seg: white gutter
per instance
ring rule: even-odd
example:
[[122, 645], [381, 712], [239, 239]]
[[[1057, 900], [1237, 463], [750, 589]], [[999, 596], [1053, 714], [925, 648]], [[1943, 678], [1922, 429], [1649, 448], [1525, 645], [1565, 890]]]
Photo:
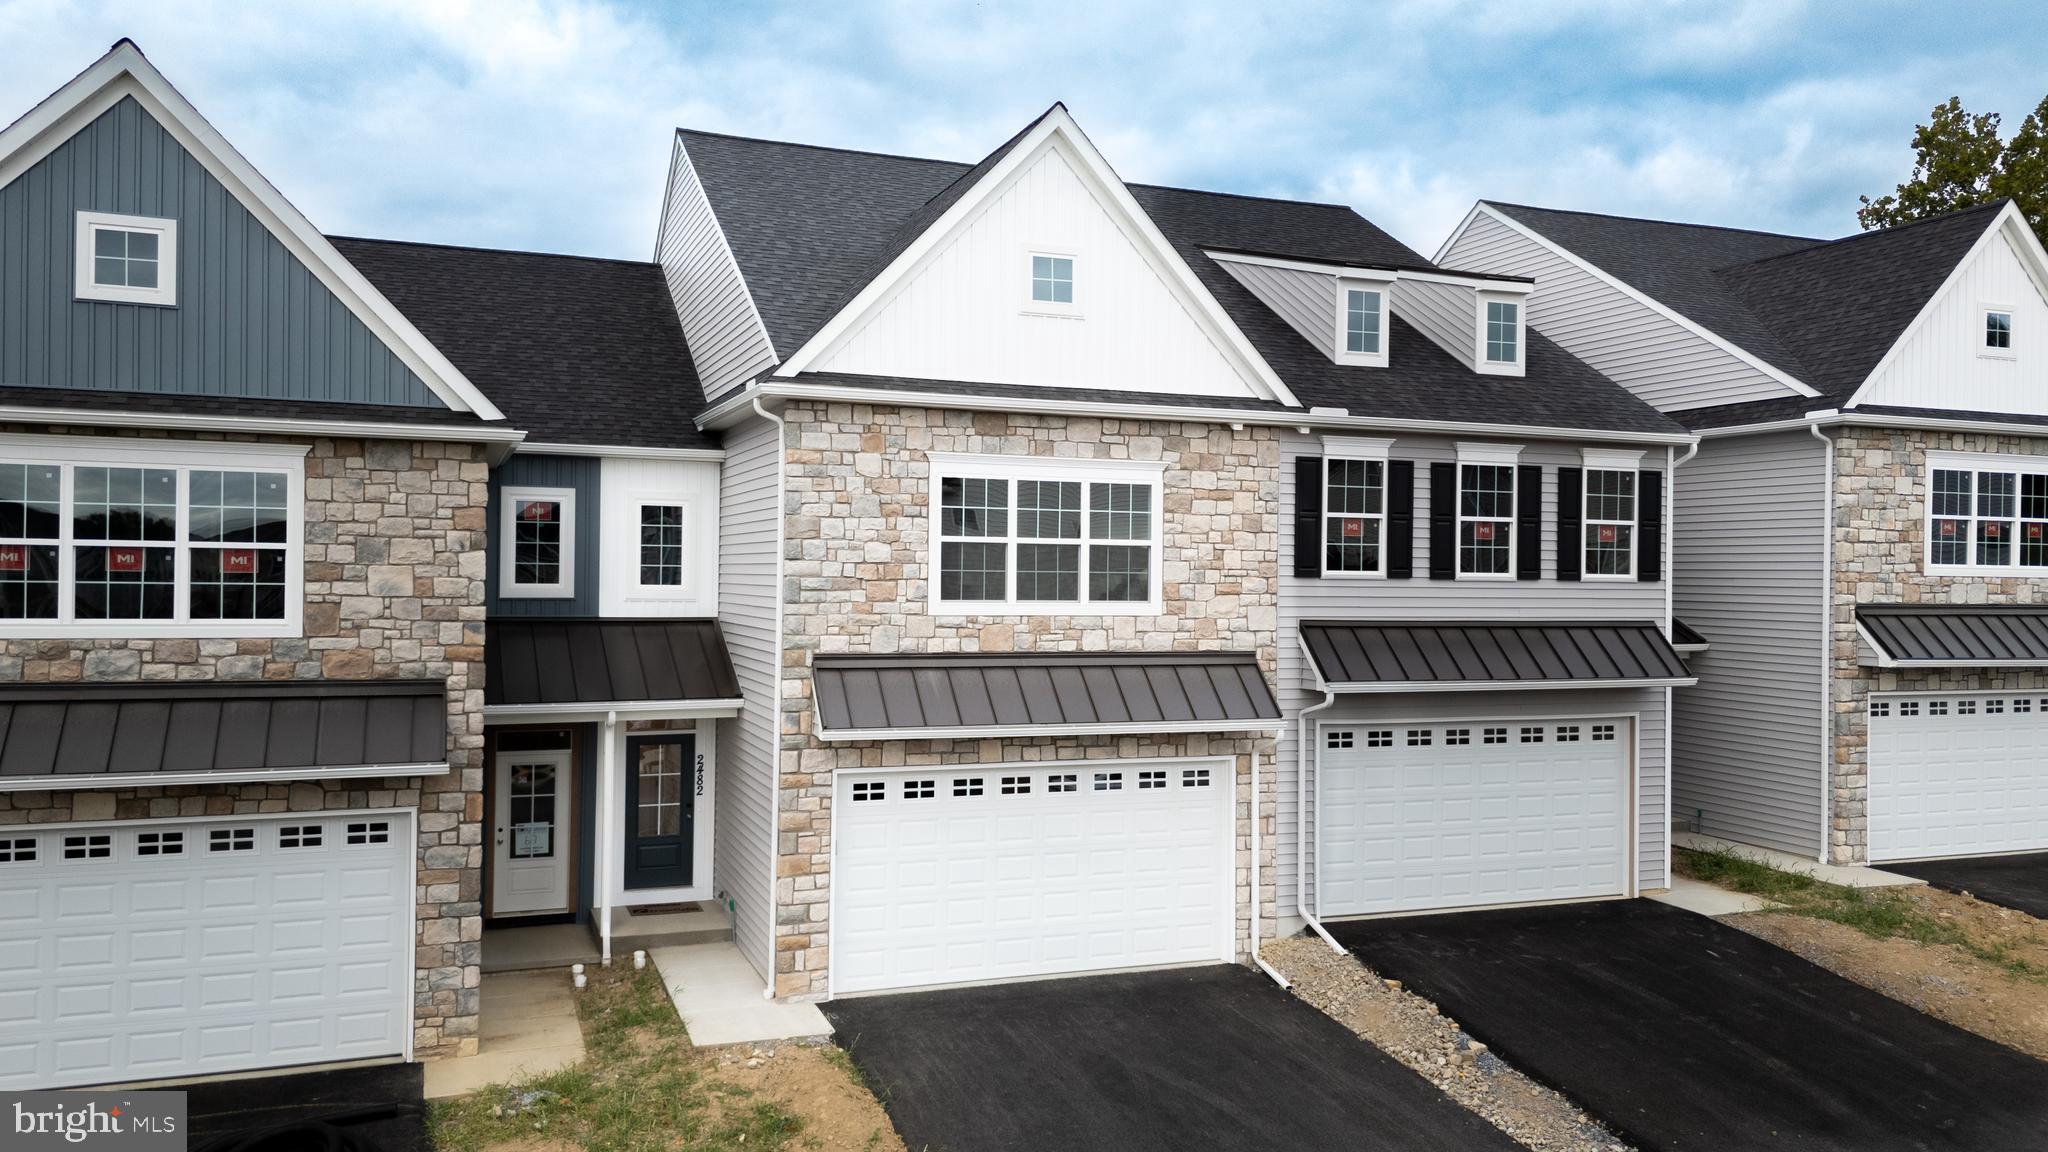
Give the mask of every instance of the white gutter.
[[[774, 1000], [774, 951], [777, 941], [776, 879], [778, 870], [782, 673], [779, 659], [771, 674], [771, 690], [768, 720], [770, 735], [769, 793], [766, 806], [771, 818], [766, 842], [768, 891], [765, 906], [770, 969], [762, 994], [764, 1000]], [[782, 512], [786, 488], [785, 420], [763, 406], [759, 391], [750, 388], [752, 411], [774, 425], [776, 492], [774, 504], [775, 525], [774, 620], [775, 649], [779, 654], [784, 644], [784, 577], [786, 562], [786, 519]]]
[[732, 717], [740, 714], [745, 702], [742, 698], [683, 702], [667, 701], [485, 705], [484, 712], [485, 723], [500, 723], [528, 719], [563, 721], [591, 721], [623, 715], [630, 719], [687, 719]]
[[538, 443], [526, 441], [520, 443], [516, 450], [520, 454], [532, 454], [668, 460], [719, 462], [727, 458], [723, 449], [690, 448], [668, 448], [622, 445], [601, 445], [554, 443]]
[[1817, 422], [1810, 429], [1811, 434], [1823, 443], [1825, 455], [1823, 562], [1821, 568], [1821, 609], [1820, 664], [1821, 668], [1820, 699], [1821, 711], [1820, 740], [1821, 794], [1820, 798], [1821, 838], [1818, 862], [1827, 865], [1832, 828], [1833, 791], [1832, 786], [1833, 738], [1832, 687], [1833, 573], [1836, 471], [1835, 445]]
[[[1312, 760], [1309, 754], [1308, 715], [1333, 707], [1338, 695], [1323, 684], [1324, 701], [1299, 711], [1297, 718], [1297, 910], [1309, 926], [1339, 955], [1345, 954], [1345, 949], [1335, 941], [1319, 919], [1321, 884], [1317, 883], [1315, 896], [1316, 908], [1312, 910], [1305, 893], [1308, 870], [1303, 864], [1309, 852], [1311, 834], [1319, 838], [1320, 808], [1316, 812], [1313, 828], [1308, 822], [1308, 774], [1312, 762], [1319, 768], [1319, 755]], [[1308, 669], [1320, 685], [1321, 678], [1304, 638], [1297, 630], [1297, 640]], [[1314, 846], [1318, 863], [1320, 859], [1319, 839]]]
[[1326, 690], [1342, 694], [1381, 694], [1444, 691], [1505, 691], [1688, 687], [1697, 683], [1697, 676], [1661, 678], [1544, 680], [1540, 681], [1411, 681], [1347, 683], [1326, 683]]
[[[1667, 467], [1664, 497], [1666, 502], [1663, 534], [1666, 638], [1683, 659], [1689, 649], [1704, 650], [1705, 645], [1680, 647], [1675, 642], [1676, 471], [1698, 453], [1701, 444], [1694, 442], [1682, 457], [1678, 457], [1674, 448], [1667, 447]], [[1665, 863], [1664, 888], [1672, 888], [1674, 852], [1669, 848], [1673, 841], [1671, 833], [1675, 813], [1672, 801], [1674, 746], [1673, 687], [1664, 688], [1664, 765]]]
[[1479, 423], [1352, 416], [1340, 409], [1246, 410], [1192, 406], [1074, 400], [1059, 398], [1000, 397], [843, 386], [773, 379], [756, 383], [697, 417], [699, 427], [716, 428], [763, 398], [775, 398], [1034, 414], [1102, 416], [1120, 418], [1279, 427], [1380, 430], [1435, 435], [1652, 444], [1692, 444], [1699, 438], [1693, 433], [1624, 432], [1599, 429], [1544, 427], [1505, 423]]
[[1250, 809], [1251, 819], [1250, 842], [1251, 855], [1250, 876], [1250, 951], [1255, 964], [1284, 989], [1290, 987], [1290, 982], [1262, 958], [1259, 947], [1261, 906], [1260, 899], [1261, 816], [1259, 785], [1259, 764], [1263, 754], [1255, 747], [1251, 753], [1250, 780]]
[[606, 713], [602, 728], [598, 786], [600, 807], [598, 821], [598, 868], [601, 950], [601, 961], [606, 966], [610, 966], [612, 955], [612, 907], [613, 871], [622, 846], [609, 843], [610, 838], [607, 834], [613, 826], [614, 810], [613, 782], [615, 754], [616, 713]]
[[813, 731], [820, 741], [863, 742], [902, 740], [932, 740], [1081, 735], [1123, 735], [1179, 733], [1253, 733], [1276, 734], [1284, 728], [1284, 720], [1249, 722], [1203, 720], [1146, 722], [855, 729], [828, 730], [819, 725]]
[[279, 781], [443, 775], [449, 773], [449, 763], [430, 762], [332, 767], [309, 766], [305, 767], [170, 773], [136, 773], [82, 776], [10, 777], [5, 780], [5, 791], [74, 790], [87, 783], [94, 789], [145, 787], [251, 781]]
[[1982, 433], [2034, 437], [2048, 437], [2048, 424], [2036, 424], [1937, 416], [1912, 416], [1856, 410], [1828, 409], [1810, 412], [1801, 417], [1697, 430], [1696, 436], [1706, 439], [1759, 434], [1771, 432], [1846, 426]]

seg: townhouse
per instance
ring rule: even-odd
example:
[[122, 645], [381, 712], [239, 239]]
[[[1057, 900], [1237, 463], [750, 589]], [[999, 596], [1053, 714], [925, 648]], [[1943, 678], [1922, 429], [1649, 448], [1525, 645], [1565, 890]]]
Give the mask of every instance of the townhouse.
[[2015, 206], [2001, 202], [1895, 228], [1830, 240], [1481, 202], [1442, 248], [1441, 259], [1536, 279], [1531, 319], [1576, 355], [1703, 437], [1678, 501], [1677, 609], [1710, 645], [1693, 662], [1701, 683], [1679, 697], [1672, 820], [1681, 829], [1845, 863], [2048, 849], [2048, 744], [2042, 737], [2048, 630], [2038, 580], [2048, 569], [2048, 366], [2033, 345], [2048, 324], [2048, 255]]

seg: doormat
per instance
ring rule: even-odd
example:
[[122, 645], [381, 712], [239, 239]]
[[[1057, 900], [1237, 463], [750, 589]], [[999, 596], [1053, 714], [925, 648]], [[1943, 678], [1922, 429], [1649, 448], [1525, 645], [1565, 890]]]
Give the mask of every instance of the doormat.
[[686, 913], [701, 911], [703, 906], [697, 902], [678, 903], [635, 906], [629, 906], [627, 910], [631, 916], [647, 916]]

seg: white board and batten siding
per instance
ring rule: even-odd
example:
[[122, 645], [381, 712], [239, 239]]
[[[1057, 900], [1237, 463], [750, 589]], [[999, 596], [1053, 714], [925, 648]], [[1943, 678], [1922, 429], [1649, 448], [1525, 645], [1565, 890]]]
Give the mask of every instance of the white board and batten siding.
[[656, 253], [680, 318], [696, 371], [706, 396], [715, 397], [777, 363], [776, 353], [682, 140], [676, 140]]
[[[1404, 580], [1334, 576], [1295, 578], [1292, 532], [1282, 532], [1278, 687], [1284, 716], [1322, 701], [1297, 639], [1302, 620], [1514, 620], [1577, 619], [1662, 621], [1665, 610], [1664, 583], [1555, 580], [1557, 468], [1584, 466], [1577, 445], [1531, 441], [1523, 447], [1519, 463], [1543, 467], [1543, 578], [1535, 581], [1437, 581], [1428, 578], [1429, 464], [1457, 460], [1456, 442], [1446, 438], [1401, 436], [1392, 443], [1389, 458], [1415, 460], [1414, 576]], [[1640, 887], [1662, 887], [1666, 868], [1664, 833], [1666, 758], [1664, 689], [1599, 691], [1473, 692], [1426, 694], [1395, 693], [1340, 697], [1337, 705], [1311, 717], [1384, 719], [1557, 717], [1596, 712], [1642, 712], [1638, 765], [1642, 802], [1636, 864]], [[1297, 838], [1300, 814], [1295, 723], [1282, 731], [1278, 755], [1278, 901], [1283, 916], [1297, 910], [1297, 883], [1313, 865], [1311, 844], [1305, 853]], [[1282, 440], [1281, 508], [1294, 508], [1294, 459], [1324, 453], [1320, 437], [1289, 431]], [[1646, 470], [1663, 470], [1664, 448], [1647, 446], [1642, 464]], [[1683, 491], [1689, 468], [1680, 472], [1679, 491]]]
[[[2048, 416], [2048, 391], [2041, 387], [2044, 365], [2048, 365], [2048, 298], [2026, 269], [2002, 227], [1987, 237], [1858, 392], [1854, 403]], [[1993, 308], [2012, 314], [2012, 348], [2000, 353], [1985, 346], [1985, 312]]]
[[[1055, 136], [919, 263], [898, 287], [811, 366], [818, 371], [1133, 391], [1169, 390], [1185, 395], [1247, 397], [1259, 394], [1215, 342], [1080, 173], [1081, 161]], [[1047, 306], [1031, 299], [1033, 254], [1072, 258], [1073, 306]]]
[[778, 619], [782, 449], [778, 424], [757, 417], [728, 429], [724, 442], [726, 457], [721, 471], [718, 564], [718, 618], [746, 704], [739, 716], [716, 724], [717, 756], [714, 873], [725, 896], [734, 901], [733, 928], [737, 945], [766, 981], [773, 978], [772, 904], [774, 880], [769, 860], [776, 833], [776, 761], [778, 741], [774, 705], [781, 659]]
[[[606, 457], [601, 464], [600, 540], [607, 551], [600, 566], [600, 613], [607, 617], [713, 617], [718, 612], [719, 492], [720, 468], [718, 462]], [[649, 504], [678, 507], [682, 510], [683, 568], [680, 585], [642, 584], [641, 509]]]
[[1392, 289], [1392, 305], [1395, 313], [1422, 332], [1467, 368], [1476, 370], [1478, 295], [1475, 289], [1461, 285], [1402, 279]]
[[1652, 308], [1568, 258], [1498, 220], [1482, 206], [1440, 260], [1445, 267], [1535, 278], [1538, 288], [1527, 299], [1526, 323], [1661, 411], [1675, 411], [1795, 395], [1793, 391], [1764, 372]]
[[1823, 661], [1827, 448], [1803, 429], [1765, 435], [1708, 439], [1680, 472], [1676, 492], [1674, 613], [1711, 643], [1707, 652], [1690, 659], [1700, 683], [1675, 694], [1674, 826], [1724, 838], [1818, 857], [1824, 836]]

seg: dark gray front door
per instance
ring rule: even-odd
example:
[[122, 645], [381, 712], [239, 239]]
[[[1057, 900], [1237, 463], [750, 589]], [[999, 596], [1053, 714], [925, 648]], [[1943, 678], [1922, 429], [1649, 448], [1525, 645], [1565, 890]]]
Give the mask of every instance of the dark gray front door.
[[694, 805], [696, 786], [694, 735], [686, 733], [630, 737], [627, 743], [626, 829], [624, 882], [627, 889], [682, 887], [691, 884], [694, 849]]

